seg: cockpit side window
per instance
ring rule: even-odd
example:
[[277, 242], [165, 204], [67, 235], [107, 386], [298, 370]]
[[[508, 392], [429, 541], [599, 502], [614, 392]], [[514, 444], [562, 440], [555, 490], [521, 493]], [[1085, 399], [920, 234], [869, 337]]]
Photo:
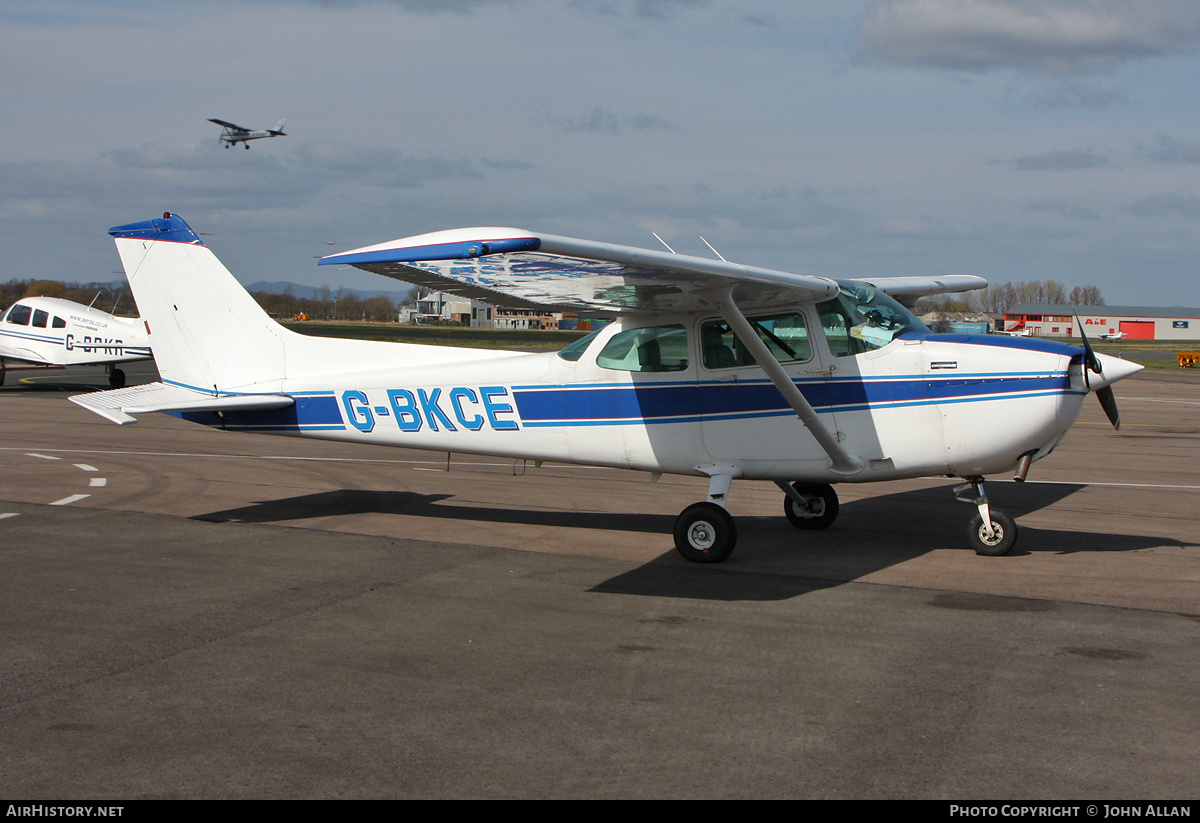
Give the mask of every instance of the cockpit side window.
[[[767, 316], [749, 317], [748, 321], [759, 337], [779, 362], [805, 361], [812, 357], [812, 349], [803, 315], [792, 312]], [[703, 364], [708, 369], [715, 369], [756, 365], [756, 360], [723, 320], [710, 320], [703, 323], [700, 331]]]
[[834, 356], [852, 356], [884, 347], [901, 334], [911, 331], [926, 331], [925, 327], [919, 319], [892, 298], [868, 284], [856, 281], [840, 281], [841, 291], [837, 297], [818, 304], [817, 309], [829, 348]]
[[9, 311], [6, 317], [6, 322], [17, 325], [28, 325], [32, 314], [32, 310], [30, 306], [22, 304], [15, 304]]
[[630, 329], [619, 332], [612, 337], [597, 356], [596, 362], [599, 367], [634, 372], [668, 372], [685, 370], [689, 363], [686, 330], [681, 324]]

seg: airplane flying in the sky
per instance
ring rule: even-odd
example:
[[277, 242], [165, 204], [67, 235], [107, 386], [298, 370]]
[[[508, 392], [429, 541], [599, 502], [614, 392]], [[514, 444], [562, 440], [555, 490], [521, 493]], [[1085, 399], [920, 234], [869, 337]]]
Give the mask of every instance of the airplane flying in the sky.
[[169, 215], [111, 229], [137, 303], [148, 322], [161, 383], [71, 397], [74, 402], [119, 423], [135, 423], [135, 415], [158, 410], [218, 428], [457, 452], [606, 466], [709, 478], [707, 498], [686, 508], [675, 521], [675, 547], [688, 561], [720, 562], [735, 548], [736, 524], [726, 509], [733, 480], [772, 481], [783, 491], [785, 517], [800, 530], [828, 528], [839, 511], [835, 485], [945, 474], [964, 478], [955, 495], [976, 507], [966, 538], [980, 554], [1004, 554], [1017, 540], [1014, 520], [988, 504], [983, 476], [1012, 470], [1023, 480], [1032, 462], [1049, 454], [1071, 427], [1088, 392], [1096, 392], [1114, 425], [1119, 424], [1111, 384], [1141, 367], [1065, 343], [984, 335], [932, 334], [903, 306], [926, 294], [982, 287], [983, 279], [966, 275], [844, 281], [506, 228], [459, 229], [412, 237], [327, 257], [323, 264], [348, 264], [411, 282], [516, 306], [554, 307], [613, 316], [616, 321], [556, 353], [520, 353], [302, 336], [282, 328], [266, 315], [182, 219]]
[[[117, 389], [125, 385], [125, 373], [116, 364], [151, 358], [147, 332], [141, 319], [117, 317], [97, 309], [64, 299], [48, 297], [28, 297], [17, 301], [8, 309], [0, 323], [0, 384], [3, 384], [6, 371], [32, 367], [57, 368], [73, 365], [104, 365], [109, 375], [109, 384]], [[10, 362], [33, 365], [12, 367]]]
[[281, 118], [273, 129], [261, 130], [251, 130], [222, 120], [210, 118], [209, 121], [224, 127], [219, 139], [228, 148], [242, 142], [247, 151], [250, 147], [248, 141], [283, 136], [288, 136], [282, 131], [286, 118]]

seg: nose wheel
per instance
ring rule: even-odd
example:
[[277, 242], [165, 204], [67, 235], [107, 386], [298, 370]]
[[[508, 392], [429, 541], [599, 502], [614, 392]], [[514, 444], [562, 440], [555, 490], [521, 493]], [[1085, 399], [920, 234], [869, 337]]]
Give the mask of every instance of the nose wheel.
[[781, 481], [776, 483], [785, 492], [784, 513], [790, 523], [796, 528], [806, 530], [819, 530], [828, 528], [837, 518], [839, 507], [838, 495], [830, 484], [807, 483], [797, 482], [789, 486]]
[[1006, 554], [1014, 547], [1017, 537], [1017, 528], [1012, 518], [1003, 512], [993, 509], [990, 512], [990, 534], [985, 530], [983, 517], [978, 513], [973, 517], [968, 527], [968, 542], [977, 554], [987, 556], [1001, 556]]
[[1018, 533], [1017, 527], [1013, 519], [1004, 512], [991, 508], [983, 488], [983, 477], [970, 478], [967, 483], [955, 487], [954, 492], [957, 500], [977, 505], [978, 512], [969, 523], [967, 533], [968, 544], [980, 555], [989, 556], [1001, 556], [1007, 554], [1016, 544]]

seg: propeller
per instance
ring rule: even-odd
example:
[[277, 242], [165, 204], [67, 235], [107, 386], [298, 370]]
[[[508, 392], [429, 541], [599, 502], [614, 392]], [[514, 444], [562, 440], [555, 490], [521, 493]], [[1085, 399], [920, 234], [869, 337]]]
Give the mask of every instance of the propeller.
[[[1079, 321], [1076, 316], [1076, 325], [1079, 330], [1084, 350], [1083, 375], [1086, 388], [1091, 391], [1091, 382], [1089, 373], [1095, 373], [1103, 377], [1103, 365], [1093, 350]], [[1108, 419], [1115, 429], [1119, 431], [1120, 427], [1119, 412], [1111, 385], [1105, 385], [1100, 388], [1096, 389], [1095, 393]]]

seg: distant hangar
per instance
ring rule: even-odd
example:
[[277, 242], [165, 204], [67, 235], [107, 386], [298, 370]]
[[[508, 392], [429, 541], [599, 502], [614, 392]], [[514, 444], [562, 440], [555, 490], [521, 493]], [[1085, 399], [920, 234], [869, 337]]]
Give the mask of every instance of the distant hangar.
[[1122, 333], [1125, 339], [1160, 340], [1200, 340], [1200, 309], [1196, 308], [1034, 304], [1022, 304], [1005, 313], [1004, 332], [1026, 332], [1034, 336], [1052, 336], [1076, 337], [1078, 324], [1089, 339]]

